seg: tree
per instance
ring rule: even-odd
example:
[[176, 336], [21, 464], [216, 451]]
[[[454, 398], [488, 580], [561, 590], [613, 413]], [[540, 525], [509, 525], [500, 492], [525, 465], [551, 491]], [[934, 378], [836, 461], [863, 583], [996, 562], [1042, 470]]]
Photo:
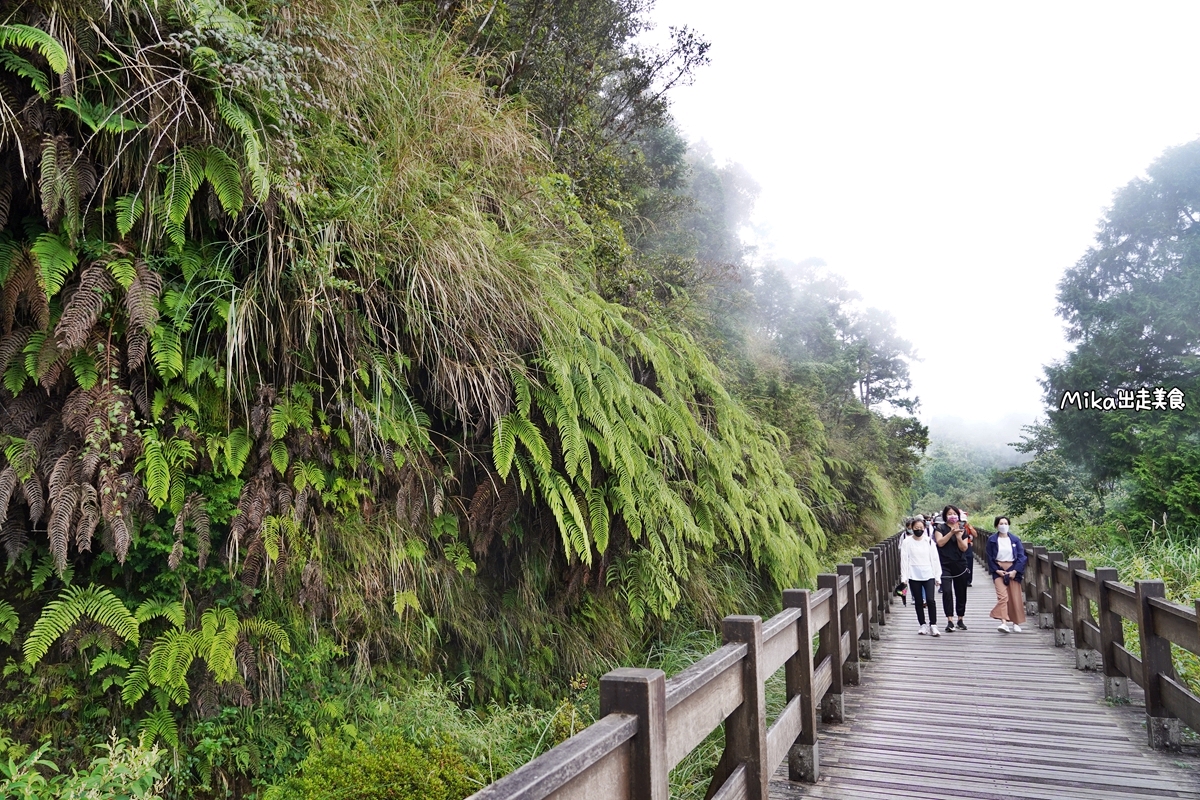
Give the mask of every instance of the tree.
[[[1075, 349], [1063, 360], [1047, 367], [1043, 383], [1050, 421], [1061, 443], [1062, 455], [1083, 468], [1085, 479], [1101, 501], [1119, 479], [1135, 471], [1145, 477], [1161, 473], [1149, 463], [1158, 458], [1171, 458], [1200, 418], [1200, 284], [1200, 140], [1168, 150], [1148, 168], [1146, 177], [1134, 179], [1117, 194], [1100, 227], [1096, 242], [1059, 283], [1059, 313], [1066, 321]], [[1118, 408], [1109, 412], [1080, 409], [1069, 393], [1089, 391], [1101, 397], [1133, 399], [1137, 390], [1181, 389], [1184, 399], [1183, 408]], [[1139, 510], [1156, 517], [1167, 505], [1182, 509], [1181, 501], [1164, 503], [1161, 492], [1141, 491], [1134, 500]], [[1184, 475], [1173, 469], [1160, 474], [1187, 483]], [[1200, 496], [1186, 502], [1200, 505]]]

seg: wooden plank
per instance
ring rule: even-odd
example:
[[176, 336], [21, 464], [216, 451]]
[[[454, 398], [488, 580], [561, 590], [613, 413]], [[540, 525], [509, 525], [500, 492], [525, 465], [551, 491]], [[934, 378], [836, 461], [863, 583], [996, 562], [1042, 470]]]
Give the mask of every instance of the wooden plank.
[[848, 658], [850, 645], [850, 635], [848, 631], [842, 634], [840, 641], [840, 647], [841, 659], [843, 662]]
[[796, 623], [800, 615], [799, 609], [789, 608], [776, 615], [769, 620], [763, 623], [763, 662], [764, 674], [768, 677], [772, 675], [796, 652], [798, 644]]
[[830, 622], [829, 609], [829, 602], [830, 590], [823, 589], [811, 593], [810, 598], [810, 603], [812, 607], [812, 619], [811, 628], [815, 633], [826, 626]]
[[746, 644], [729, 644], [667, 681], [667, 769], [672, 769], [731, 714], [743, 701], [742, 669], [741, 664], [747, 650]]
[[1076, 570], [1079, 581], [1079, 593], [1086, 599], [1092, 602], [1098, 602], [1098, 591], [1094, 572], [1085, 570]]
[[471, 796], [470, 800], [544, 800], [551, 797], [560, 800], [602, 797], [628, 798], [630, 789], [630, 760], [632, 751], [630, 742], [637, 732], [637, 718], [631, 715], [610, 714], [554, 748]]
[[1116, 583], [1108, 583], [1111, 610], [1122, 618], [1137, 621], [1139, 615], [1136, 594], [1133, 588], [1127, 585]]
[[813, 695], [818, 706], [821, 700], [829, 689], [832, 682], [832, 657], [827, 657], [820, 662], [814, 670], [814, 686]]
[[[844, 723], [819, 728], [820, 778], [815, 784], [789, 783], [786, 766], [780, 767], [771, 786], [772, 800], [909, 800], [1012, 800], [1159, 800], [1169, 798], [1200, 800], [1200, 758], [1185, 753], [1162, 757], [1147, 747], [1138, 692], [1132, 706], [1104, 704], [1102, 675], [1071, 669], [1073, 661], [1052, 645], [1054, 632], [1026, 626], [1022, 634], [999, 635], [987, 615], [991, 602], [967, 604], [967, 631], [938, 637], [918, 636], [910, 625], [888, 625], [873, 646], [873, 663], [864, 663], [862, 685], [846, 689]], [[966, 676], [959, 691], [931, 690], [928, 677], [949, 671]], [[1006, 685], [1016, 680], [1000, 710], [990, 693], [977, 691], [979, 686]], [[1140, 676], [1140, 664], [1121, 648], [1129, 673]], [[1094, 622], [1085, 619], [1083, 639], [1094, 638], [1100, 633]], [[993, 743], [1003, 735], [1003, 769], [999, 768]], [[1162, 689], [1166, 701], [1179, 705], [1171, 687]], [[951, 742], [962, 743], [957, 749], [946, 751]]]
[[1083, 622], [1084, 637], [1085, 643], [1089, 648], [1096, 650], [1101, 650], [1101, 639], [1100, 630], [1098, 626], [1089, 620]]
[[1200, 630], [1197, 626], [1197, 617], [1194, 609], [1159, 598], [1153, 598], [1149, 601], [1152, 611], [1153, 627], [1156, 634], [1189, 651], [1200, 656]]
[[1160, 675], [1159, 680], [1163, 704], [1169, 713], [1182, 721], [1195, 732], [1200, 732], [1200, 700], [1185, 687], [1170, 676]]
[[[630, 779], [633, 766], [633, 753], [630, 744], [626, 744], [602, 757], [586, 771], [548, 796], [546, 800], [592, 800], [597, 797], [611, 798], [615, 800], [635, 800]], [[507, 800], [526, 800], [520, 795], [509, 795]], [[527, 800], [534, 800], [535, 795], [531, 795]]]
[[774, 772], [786, 757], [791, 746], [800, 735], [802, 726], [801, 703], [801, 697], [797, 696], [787, 704], [767, 733], [767, 762], [769, 771]]
[[1114, 644], [1113, 648], [1114, 652], [1113, 661], [1122, 674], [1129, 678], [1131, 682], [1141, 686], [1142, 676], [1142, 661], [1123, 646]]
[[[710, 800], [748, 800], [748, 782], [746, 766], [740, 763], [734, 770], [717, 792], [713, 794]], [[597, 795], [593, 800], [603, 796]]]

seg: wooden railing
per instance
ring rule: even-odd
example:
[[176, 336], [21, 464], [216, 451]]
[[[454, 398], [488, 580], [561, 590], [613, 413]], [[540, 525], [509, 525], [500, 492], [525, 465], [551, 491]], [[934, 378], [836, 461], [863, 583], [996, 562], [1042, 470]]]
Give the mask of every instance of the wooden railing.
[[[668, 680], [660, 669], [619, 668], [601, 677], [599, 721], [474, 795], [468, 800], [529, 800], [583, 798], [590, 800], [667, 800], [669, 772], [723, 723], [726, 745], [707, 792], [709, 799], [766, 800], [770, 775], [786, 756], [791, 780], [813, 782], [820, 776], [816, 729], [818, 712], [826, 723], [844, 720], [843, 687], [859, 683], [859, 659], [870, 659], [870, 644], [886, 621], [900, 569], [897, 537], [891, 537], [830, 574], [818, 575], [817, 590], [785, 590], [782, 612], [764, 622], [758, 616], [729, 616], [722, 623], [724, 646]], [[766, 725], [765, 681], [781, 668], [785, 670], [786, 705], [769, 730]]]
[[[1026, 545], [1028, 560], [1024, 578], [1027, 614], [1035, 617], [1040, 628], [1053, 629], [1055, 646], [1075, 645], [1077, 669], [1103, 671], [1106, 698], [1117, 701], [1127, 700], [1130, 680], [1144, 691], [1149, 743], [1153, 748], [1177, 750], [1181, 742], [1180, 722], [1200, 733], [1200, 699], [1180, 682], [1171, 651], [1172, 644], [1200, 656], [1200, 600], [1191, 608], [1166, 600], [1164, 583], [1160, 580], [1135, 581], [1133, 587], [1119, 582], [1116, 568], [1102, 567], [1089, 571], [1084, 559], [1067, 559], [1062, 552], [1048, 552], [1045, 547]], [[1137, 629], [1140, 657], [1126, 648], [1122, 620], [1132, 621]], [[976, 539], [976, 551], [986, 564], [985, 548], [987, 532]]]

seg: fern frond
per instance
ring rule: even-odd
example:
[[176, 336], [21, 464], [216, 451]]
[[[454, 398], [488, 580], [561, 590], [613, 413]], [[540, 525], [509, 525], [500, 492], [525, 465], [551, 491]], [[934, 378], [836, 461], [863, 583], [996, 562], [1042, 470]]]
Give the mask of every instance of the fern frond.
[[136, 471], [142, 475], [148, 498], [160, 511], [168, 500], [171, 482], [171, 467], [164, 449], [164, 444], [160, 438], [157, 429], [151, 427], [142, 432], [142, 453], [136, 464]]
[[183, 225], [192, 201], [204, 176], [205, 168], [205, 158], [202, 152], [190, 146], [184, 146], [175, 152], [171, 164], [165, 168], [166, 178], [162, 198], [162, 220], [169, 237], [177, 247], [183, 247], [185, 242]]
[[126, 675], [122, 684], [122, 700], [130, 707], [134, 706], [145, 694], [150, 688], [147, 662], [142, 661], [132, 667]]
[[[134, 276], [126, 291], [126, 308], [131, 325], [144, 331], [151, 332], [157, 325], [160, 315], [158, 305], [163, 289], [161, 276], [144, 261], [139, 259], [134, 264]], [[109, 268], [113, 270], [119, 281], [121, 277], [114, 269], [116, 261], [109, 263]], [[180, 371], [182, 368], [182, 354], [179, 355]]]
[[183, 628], [185, 621], [185, 611], [182, 603], [176, 600], [168, 601], [153, 599], [147, 599], [139, 605], [134, 615], [140, 625], [152, 619], [161, 617], [169, 621], [177, 628]]
[[27, 663], [35, 664], [41, 660], [54, 642], [58, 640], [68, 629], [82, 618], [86, 617], [110, 629], [126, 642], [136, 645], [139, 641], [138, 622], [121, 600], [108, 589], [91, 584], [86, 588], [70, 585], [57, 598], [46, 605], [25, 641], [23, 648]]
[[177, 723], [173, 714], [169, 709], [161, 708], [149, 714], [138, 723], [138, 730], [146, 745], [151, 744], [160, 738], [176, 750], [179, 748], [178, 730]]
[[0, 49], [14, 46], [35, 50], [40, 53], [52, 70], [60, 75], [66, 72], [69, 66], [69, 59], [63, 46], [51, 35], [40, 29], [22, 24], [0, 24]]
[[224, 447], [225, 465], [229, 473], [237, 478], [244, 468], [250, 453], [252, 441], [247, 430], [243, 428], [235, 428], [230, 431]]
[[212, 187], [223, 209], [232, 217], [236, 217], [244, 205], [244, 196], [242, 186], [242, 177], [235, 162], [223, 150], [211, 145], [204, 149], [204, 175]]
[[20, 621], [15, 609], [11, 604], [4, 600], [0, 600], [0, 642], [6, 644], [10, 644]]
[[253, 635], [271, 642], [280, 650], [285, 653], [291, 653], [290, 640], [285, 630], [275, 621], [259, 617], [254, 617], [241, 620], [240, 629], [243, 633]]
[[[140, 194], [119, 196], [114, 202], [118, 233], [123, 237], [127, 236], [133, 229], [140, 219], [144, 211], [144, 202]], [[127, 261], [131, 267], [133, 262]]]
[[79, 259], [73, 248], [58, 235], [46, 232], [40, 235], [30, 248], [39, 266], [42, 286], [48, 298], [52, 298], [61, 290], [67, 279], [75, 269]]
[[238, 104], [218, 95], [217, 102], [218, 112], [227, 125], [240, 136], [243, 146], [243, 155], [250, 178], [255, 200], [260, 203], [266, 200], [269, 190], [269, 181], [266, 169], [262, 161], [262, 147], [258, 133], [249, 114]]

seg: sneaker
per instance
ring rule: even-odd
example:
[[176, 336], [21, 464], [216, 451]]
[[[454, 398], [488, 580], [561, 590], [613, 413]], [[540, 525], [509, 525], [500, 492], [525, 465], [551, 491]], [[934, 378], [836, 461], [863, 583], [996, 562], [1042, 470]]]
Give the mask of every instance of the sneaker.
[[948, 633], [954, 633], [955, 629], [953, 622], [948, 621], [945, 630]]
[[964, 623], [960, 618], [956, 624], [956, 629], [962, 631], [968, 630], [967, 625], [966, 627]]
[[927, 635], [929, 632], [929, 626], [926, 624], [922, 624], [918, 631], [918, 635]]
[[997, 629], [1000, 633], [1008, 633], [1012, 632], [1009, 622], [1001, 622]]
[[1023, 632], [1022, 631], [1021, 627], [1017, 624], [1014, 623], [1012, 626], [1011, 632], [1019, 633]]
[[936, 625], [934, 625], [931, 629], [931, 635], [935, 637], [939, 637], [941, 635]]

